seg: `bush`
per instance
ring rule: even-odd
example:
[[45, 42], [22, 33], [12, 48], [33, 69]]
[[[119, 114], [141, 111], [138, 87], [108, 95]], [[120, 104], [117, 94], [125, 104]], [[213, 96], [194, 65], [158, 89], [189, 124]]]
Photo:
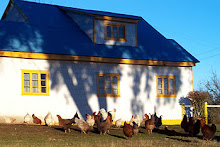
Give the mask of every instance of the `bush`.
[[205, 101], [207, 101], [208, 100], [210, 96], [208, 92], [202, 91], [192, 91], [188, 93], [187, 98], [193, 107], [193, 116], [197, 118], [199, 116], [204, 116], [204, 105]]

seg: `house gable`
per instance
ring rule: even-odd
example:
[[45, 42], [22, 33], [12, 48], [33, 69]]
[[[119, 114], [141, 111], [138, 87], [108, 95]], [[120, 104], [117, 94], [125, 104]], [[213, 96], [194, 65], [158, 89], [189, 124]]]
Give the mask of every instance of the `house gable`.
[[23, 22], [29, 22], [28, 18], [25, 16], [25, 15], [14, 2], [13, 0], [10, 0], [5, 12], [2, 17], [1, 19], [7, 21]]
[[[69, 16], [73, 19], [73, 20], [89, 37], [93, 42], [93, 43], [100, 44], [112, 45], [116, 45], [121, 46], [119, 45], [128, 46], [137, 46], [137, 23], [139, 20], [128, 18], [113, 17], [100, 15], [104, 12], [99, 14], [95, 14], [87, 13], [81, 11], [69, 9], [68, 8], [58, 7], [62, 10]], [[113, 26], [111, 29], [112, 33], [111, 35], [113, 36], [113, 27], [118, 26], [123, 26], [124, 35], [123, 40], [117, 39], [113, 37], [108, 38], [106, 36], [107, 33], [106, 24], [112, 24]]]
[[[59, 60], [64, 55], [77, 57], [75, 60], [85, 57], [91, 60], [95, 58], [96, 62], [102, 62], [111, 59], [111, 61], [119, 61], [113, 63], [124, 63], [125, 59], [127, 64], [153, 63], [160, 66], [167, 65], [163, 63], [172, 63], [176, 62], [182, 64], [170, 64], [174, 66], [187, 65], [185, 62], [190, 63], [189, 65], [194, 65], [199, 61], [185, 50], [183, 47], [167, 39], [157, 31], [141, 17], [104, 12], [84, 10], [76, 10], [80, 12], [76, 12], [69, 11], [71, 14], [76, 13], [70, 17], [65, 10], [58, 6], [21, 1], [14, 0], [17, 5], [27, 17], [30, 23], [12, 23], [8, 21], [1, 21], [0, 23], [2, 36], [1, 34], [0, 38], [2, 42], [0, 45], [1, 51], [22, 52], [29, 54], [33, 54], [38, 53], [47, 55], [50, 54], [58, 56], [60, 55]], [[94, 30], [98, 29], [94, 27], [94, 23], [99, 22], [103, 27], [105, 23], [110, 23], [126, 24], [126, 29], [128, 29], [127, 24], [131, 24], [133, 32], [136, 30], [136, 34], [131, 39], [131, 44], [127, 44], [124, 42], [120, 42], [109, 40], [107, 41], [103, 39], [97, 40], [97, 35]], [[89, 19], [89, 26], [83, 26], [87, 23], [86, 19]], [[104, 39], [104, 26], [102, 33], [99, 32]], [[104, 40], [110, 44], [103, 44]], [[127, 36], [125, 40], [130, 40]], [[79, 16], [78, 20], [75, 18]], [[127, 30], [125, 34], [128, 34]], [[113, 44], [109, 43], [112, 41]]]

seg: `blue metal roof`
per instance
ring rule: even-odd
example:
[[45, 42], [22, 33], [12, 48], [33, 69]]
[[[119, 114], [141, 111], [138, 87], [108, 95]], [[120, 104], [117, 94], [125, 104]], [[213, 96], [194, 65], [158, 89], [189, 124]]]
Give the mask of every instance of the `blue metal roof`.
[[[75, 22], [71, 19], [61, 10], [56, 6], [44, 4], [40, 4], [31, 2], [20, 2], [14, 1], [31, 22], [29, 23], [0, 21], [0, 50], [9, 51], [29, 52], [38, 53], [61, 54], [70, 55], [87, 56], [106, 57], [130, 59], [159, 60], [157, 61], [172, 61], [195, 62], [199, 62], [199, 61], [173, 40], [168, 40], [162, 35], [158, 32], [142, 18], [137, 24], [138, 43], [137, 47], [122, 46], [99, 44], [94, 44], [91, 40], [79, 27]], [[97, 12], [101, 14], [101, 11]]]
[[101, 11], [94, 10], [90, 10], [75, 8], [60, 6], [58, 7], [63, 8], [67, 10], [71, 10], [73, 11], [80, 12], [88, 14], [97, 15], [107, 16], [114, 17], [119, 17], [123, 18], [134, 19], [139, 20], [143, 18], [139, 16], [138, 16], [123, 14], [109, 12]]

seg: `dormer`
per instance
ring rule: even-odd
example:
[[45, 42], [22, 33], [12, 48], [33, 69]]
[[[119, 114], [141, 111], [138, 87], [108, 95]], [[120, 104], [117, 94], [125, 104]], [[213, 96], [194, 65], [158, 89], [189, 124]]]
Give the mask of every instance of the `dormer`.
[[91, 40], [96, 44], [116, 45], [121, 46], [130, 46], [135, 47], [138, 45], [137, 42], [137, 24], [141, 17], [129, 15], [119, 14], [107, 12], [88, 10], [72, 8], [60, 7], [58, 7], [62, 10], [80, 27], [82, 31], [84, 31]]

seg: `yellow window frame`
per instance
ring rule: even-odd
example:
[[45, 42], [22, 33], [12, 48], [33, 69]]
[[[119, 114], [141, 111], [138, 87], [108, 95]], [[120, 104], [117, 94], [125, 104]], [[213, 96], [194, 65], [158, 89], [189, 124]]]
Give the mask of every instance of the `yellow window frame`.
[[[105, 40], [112, 40], [125, 42], [126, 40], [126, 26], [123, 24], [112, 23], [106, 22], [105, 25]], [[123, 34], [124, 32], [123, 36], [124, 34], [124, 38], [119, 38], [119, 32], [119, 27], [123, 27], [124, 31]], [[117, 35], [118, 37], [116, 38], [113, 37], [113, 27], [117, 27], [118, 28], [117, 31]], [[110, 26], [111, 28], [111, 37], [108, 37], [107, 34], [107, 26]]]
[[[97, 73], [97, 96], [102, 97], [120, 97], [120, 76], [119, 74], [111, 73]], [[100, 94], [99, 89], [99, 77], [104, 77], [104, 84], [103, 82], [104, 86], [104, 92], [105, 94]], [[106, 78], [108, 75], [110, 78], [111, 90], [111, 94], [106, 94]], [[113, 88], [114, 90], [113, 83], [113, 77], [117, 77], [117, 89], [118, 93], [117, 94], [113, 94]]]
[[[33, 70], [22, 70], [22, 95], [30, 95], [45, 96], [49, 96], [49, 71]], [[28, 85], [23, 85], [25, 84], [24, 82], [25, 78], [24, 80], [24, 75], [25, 73], [29, 74], [30, 78], [29, 79], [30, 84]], [[38, 92], [33, 92], [33, 87], [37, 87], [33, 85], [33, 81], [37, 81], [38, 82]], [[37, 74], [38, 76], [37, 80], [36, 79], [32, 79], [32, 74]], [[41, 74], [45, 74], [46, 76], [46, 80], [41, 79]], [[30, 88], [30, 92], [25, 92], [24, 87], [28, 87]], [[41, 83], [41, 81], [45, 81], [46, 82], [46, 86], [42, 86]], [[41, 88], [44, 88], [42, 87], [46, 88], [46, 92], [44, 93], [45, 92], [41, 92]]]
[[[176, 76], [156, 76], [156, 84], [157, 82], [156, 86], [158, 87], [156, 87], [157, 91], [157, 97], [176, 97]], [[168, 93], [170, 94], [164, 94], [165, 92], [164, 79], [167, 78], [168, 80]], [[158, 81], [159, 78], [163, 79], [162, 80], [162, 86], [161, 91], [162, 89], [162, 94], [159, 94]], [[173, 79], [174, 81], [174, 94], [171, 94], [171, 89], [170, 80]]]

